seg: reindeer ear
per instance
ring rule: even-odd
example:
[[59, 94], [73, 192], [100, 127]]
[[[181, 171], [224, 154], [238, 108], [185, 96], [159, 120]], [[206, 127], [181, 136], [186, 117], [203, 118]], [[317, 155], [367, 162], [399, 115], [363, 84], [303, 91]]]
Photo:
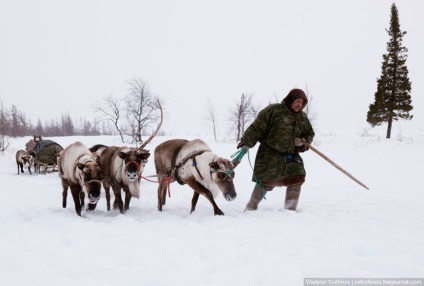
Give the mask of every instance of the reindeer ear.
[[118, 155], [121, 159], [125, 159], [127, 155], [127, 153], [120, 151], [118, 154]]
[[101, 162], [100, 157], [99, 155], [96, 155], [95, 158], [96, 163], [100, 166], [101, 166]]
[[82, 172], [88, 174], [90, 173], [90, 169], [89, 168], [86, 164], [78, 163], [77, 165], [80, 170], [82, 170]]
[[219, 164], [216, 162], [213, 162], [209, 163], [209, 165], [210, 167], [215, 169], [219, 169]]
[[143, 159], [141, 160], [149, 158], [150, 154], [149, 150], [142, 149], [144, 150], [137, 150], [137, 155], [141, 157], [139, 158]]
[[143, 159], [148, 159], [149, 158], [151, 154], [150, 153], [146, 153], [142, 155]]

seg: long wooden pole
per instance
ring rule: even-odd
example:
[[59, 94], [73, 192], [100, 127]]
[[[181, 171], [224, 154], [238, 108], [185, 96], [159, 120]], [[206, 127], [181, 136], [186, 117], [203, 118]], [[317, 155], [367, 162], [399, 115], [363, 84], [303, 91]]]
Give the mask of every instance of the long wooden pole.
[[323, 158], [335, 167], [346, 175], [360, 185], [366, 189], [369, 190], [369, 188], [364, 184], [354, 177], [349, 173], [333, 161], [317, 149], [311, 145], [304, 139], [302, 137], [301, 141], [308, 147], [313, 151]]

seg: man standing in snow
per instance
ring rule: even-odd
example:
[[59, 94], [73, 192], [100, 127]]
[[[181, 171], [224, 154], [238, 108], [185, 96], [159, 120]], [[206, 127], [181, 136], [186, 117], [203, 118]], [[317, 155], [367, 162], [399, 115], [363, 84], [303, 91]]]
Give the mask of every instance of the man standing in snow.
[[252, 148], [259, 140], [260, 144], [258, 149], [255, 161], [254, 172], [252, 181], [256, 183], [249, 201], [245, 210], [256, 210], [258, 205], [265, 195], [267, 191], [271, 191], [274, 187], [287, 186], [284, 208], [290, 210], [296, 210], [301, 190], [301, 186], [305, 181], [306, 172], [305, 171], [302, 159], [298, 153], [309, 150], [302, 142], [302, 138], [311, 144], [315, 134], [307, 115], [302, 111], [308, 102], [306, 95], [301, 89], [292, 89], [281, 103], [271, 104], [265, 108], [260, 112], [255, 120], [246, 130], [236, 148]]

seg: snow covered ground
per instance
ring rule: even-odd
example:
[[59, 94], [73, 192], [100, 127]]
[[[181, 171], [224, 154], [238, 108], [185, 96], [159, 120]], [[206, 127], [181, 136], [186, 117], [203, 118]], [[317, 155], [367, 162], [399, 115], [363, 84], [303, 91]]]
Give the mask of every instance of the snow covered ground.
[[[215, 200], [226, 216], [214, 216], [212, 206], [201, 196], [196, 211], [189, 215], [192, 192], [189, 186], [171, 185], [171, 195], [162, 213], [157, 211], [156, 184], [142, 180], [140, 200], [133, 199], [129, 211], [122, 215], [115, 211], [107, 212], [103, 192], [96, 211], [88, 213], [84, 211], [81, 218], [76, 215], [72, 198], [68, 195], [68, 208], [62, 209], [60, 180], [57, 173], [42, 175], [18, 174], [14, 158], [17, 150], [25, 148], [25, 143], [31, 138], [8, 139], [11, 145], [0, 157], [0, 274], [2, 285], [271, 285], [303, 285], [303, 278], [320, 277], [424, 277], [424, 190], [420, 181], [424, 156], [424, 133], [385, 138], [384, 132], [368, 135], [352, 132], [320, 132], [313, 145], [368, 186], [370, 191], [363, 188], [311, 151], [303, 155], [307, 172], [307, 181], [303, 186], [298, 212], [283, 210], [284, 189], [278, 187], [268, 194], [256, 212], [243, 212], [254, 185], [250, 180], [252, 173], [247, 155], [236, 170], [235, 183], [238, 198], [228, 203], [221, 195]], [[116, 137], [62, 137], [50, 138], [65, 147], [78, 140], [89, 146], [99, 143], [110, 145], [122, 145]], [[234, 143], [216, 143], [206, 138], [201, 138], [209, 141], [213, 152], [227, 158], [236, 151]], [[156, 137], [148, 146], [152, 154], [155, 146], [171, 137]], [[143, 175], [154, 175], [153, 154]], [[249, 152], [252, 165], [257, 146]]]

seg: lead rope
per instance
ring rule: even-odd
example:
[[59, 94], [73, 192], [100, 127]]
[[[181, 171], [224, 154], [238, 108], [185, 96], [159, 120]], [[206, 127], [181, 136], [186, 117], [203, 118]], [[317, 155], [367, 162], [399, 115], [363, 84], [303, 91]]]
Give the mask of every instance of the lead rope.
[[235, 158], [232, 161], [233, 164], [239, 164], [246, 153], [247, 151], [249, 164], [253, 172], [253, 175], [256, 185], [260, 186], [262, 189], [262, 193], [263, 199], [267, 200], [266, 199], [265, 194], [266, 194], [265, 189], [261, 182], [257, 178], [253, 167], [250, 158], [250, 154], [248, 150], [246, 148], [242, 147], [242, 148], [231, 155], [231, 158]]
[[140, 174], [139, 178], [144, 179], [147, 181], [155, 183], [165, 183], [165, 182], [167, 183], [168, 191], [168, 197], [171, 198], [170, 187], [172, 176], [170, 176], [161, 181], [156, 181], [148, 179], [145, 177], [141, 175]]
[[242, 147], [242, 148], [231, 155], [231, 158], [235, 158], [232, 161], [233, 164], [239, 164], [246, 153], [247, 152], [248, 152], [246, 148]]

